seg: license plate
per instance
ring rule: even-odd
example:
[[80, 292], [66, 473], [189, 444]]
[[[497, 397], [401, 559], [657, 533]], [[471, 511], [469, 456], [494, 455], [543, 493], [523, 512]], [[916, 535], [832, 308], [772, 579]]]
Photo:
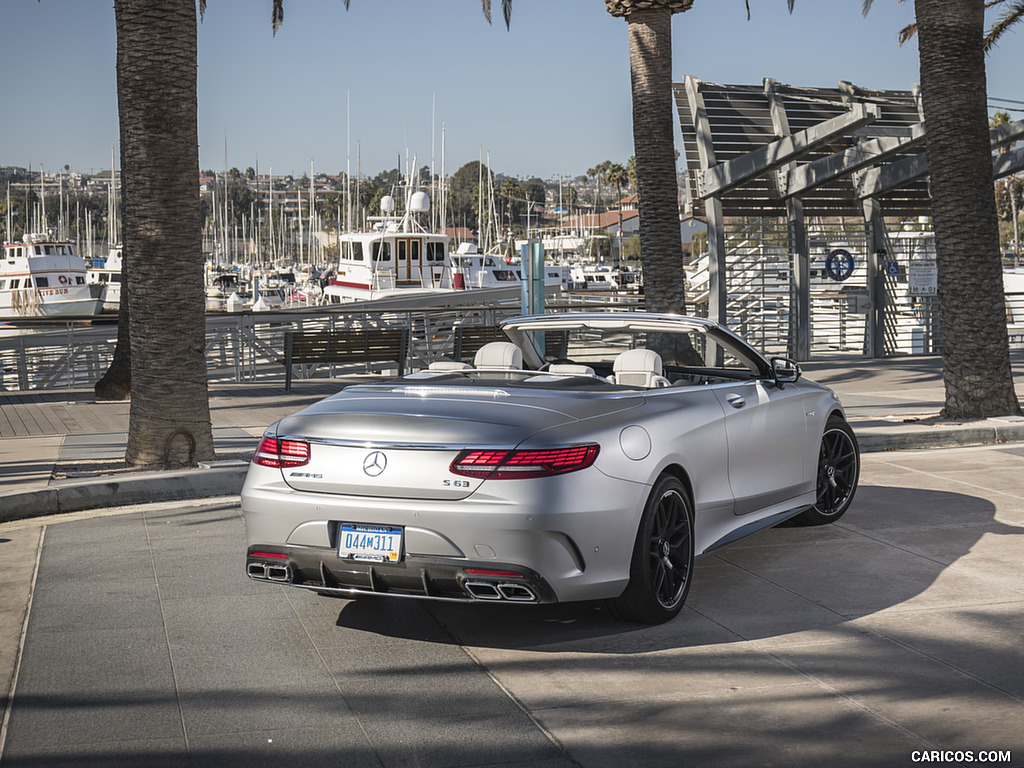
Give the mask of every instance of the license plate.
[[342, 523], [338, 553], [341, 558], [375, 562], [398, 562], [401, 558], [403, 531], [402, 527], [367, 525]]

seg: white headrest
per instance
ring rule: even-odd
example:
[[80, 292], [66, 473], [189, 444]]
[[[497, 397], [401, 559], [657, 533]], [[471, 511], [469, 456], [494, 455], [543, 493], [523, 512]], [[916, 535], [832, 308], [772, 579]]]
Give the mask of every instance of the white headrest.
[[638, 348], [625, 351], [616, 358], [613, 365], [614, 373], [627, 372], [649, 372], [660, 376], [663, 370], [661, 356], [652, 350], [643, 348]]
[[522, 370], [523, 362], [522, 352], [514, 343], [497, 341], [483, 345], [477, 352], [474, 359], [474, 367], [478, 369], [493, 369]]

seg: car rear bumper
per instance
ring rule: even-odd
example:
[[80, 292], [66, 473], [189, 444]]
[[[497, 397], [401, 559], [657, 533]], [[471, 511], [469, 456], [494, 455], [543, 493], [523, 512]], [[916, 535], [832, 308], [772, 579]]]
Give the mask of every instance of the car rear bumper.
[[252, 545], [247, 550], [246, 574], [254, 580], [280, 583], [338, 596], [382, 595], [463, 602], [556, 603], [555, 592], [539, 574], [522, 566], [492, 562], [451, 562], [443, 559], [411, 556], [395, 564], [356, 562], [338, 558], [333, 551], [323, 549]]

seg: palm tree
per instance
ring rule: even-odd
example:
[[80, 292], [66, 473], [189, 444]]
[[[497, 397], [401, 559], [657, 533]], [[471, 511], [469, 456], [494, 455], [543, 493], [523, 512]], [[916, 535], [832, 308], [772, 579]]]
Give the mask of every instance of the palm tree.
[[[927, 149], [938, 272], [939, 317], [943, 335], [945, 403], [942, 415], [948, 419], [975, 419], [1020, 413], [1010, 363], [986, 99], [987, 95], [984, 18], [986, 0], [915, 0], [915, 24], [919, 50], [921, 95], [927, 127]], [[1022, 3], [1013, 3], [996, 38], [1024, 12]], [[865, 13], [871, 8], [872, 0], [864, 0]]]
[[123, 199], [123, 239], [127, 295], [121, 297], [130, 348], [131, 401], [126, 462], [132, 466], [185, 465], [214, 457], [208, 395], [205, 350], [205, 311], [198, 176], [197, 93], [197, 21], [195, 0], [115, 0], [117, 91], [118, 95]]
[[[1018, 260], [1019, 246], [1019, 236], [1018, 204], [1021, 182], [1018, 176], [1014, 175], [997, 185], [997, 214], [999, 214], [999, 199], [1000, 191], [1009, 204], [1011, 221], [1013, 229], [1013, 248], [1015, 265]], [[997, 111], [989, 121], [989, 127], [994, 128], [1009, 124], [1012, 120], [1007, 112]], [[998, 151], [1001, 155], [1007, 153], [1012, 149], [1013, 141], [1009, 144], [999, 147]]]
[[619, 248], [615, 250], [616, 256], [616, 261], [615, 266], [618, 267], [618, 262], [621, 258], [622, 208], [622, 186], [627, 183], [629, 179], [626, 169], [620, 164], [610, 162], [605, 172], [605, 178], [606, 182], [615, 186], [616, 190], [617, 209], [618, 217], [618, 236]]
[[685, 290], [679, 222], [678, 189], [674, 160], [671, 59], [671, 20], [673, 14], [689, 10], [694, 0], [605, 0], [606, 10], [614, 16], [626, 18], [629, 44], [632, 96], [632, 113], [638, 201], [641, 260], [645, 276], [645, 306], [650, 312], [685, 312]]

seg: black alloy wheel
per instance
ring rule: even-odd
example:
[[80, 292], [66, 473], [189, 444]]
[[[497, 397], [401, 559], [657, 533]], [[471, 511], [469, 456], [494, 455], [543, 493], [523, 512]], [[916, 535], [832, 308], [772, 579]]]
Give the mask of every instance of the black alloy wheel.
[[796, 521], [805, 525], [820, 525], [837, 521], [846, 511], [852, 502], [859, 480], [859, 448], [853, 432], [847, 423], [840, 418], [833, 416], [828, 421], [820, 443], [817, 473], [815, 505], [796, 517]]
[[692, 578], [694, 559], [693, 518], [692, 505], [685, 487], [675, 476], [663, 475], [655, 484], [645, 507], [635, 544], [631, 563], [629, 583], [621, 596], [609, 602], [609, 611], [617, 618], [624, 621], [653, 624], [663, 623], [676, 616], [684, 604]]

